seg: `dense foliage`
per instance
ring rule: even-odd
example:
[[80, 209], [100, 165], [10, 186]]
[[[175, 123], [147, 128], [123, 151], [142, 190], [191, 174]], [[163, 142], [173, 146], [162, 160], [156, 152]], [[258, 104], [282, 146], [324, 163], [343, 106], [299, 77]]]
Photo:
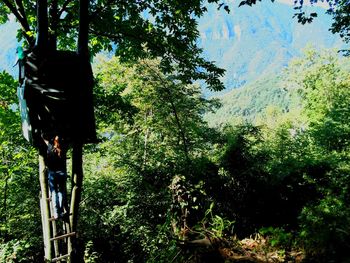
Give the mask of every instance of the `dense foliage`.
[[16, 83], [9, 74], [2, 72], [0, 75], [0, 154], [0, 181], [1, 193], [0, 200], [1, 204], [0, 225], [0, 261], [5, 262], [8, 260], [16, 260], [16, 257], [23, 258], [28, 260], [39, 260], [37, 257], [41, 249], [38, 245], [42, 242], [41, 233], [40, 212], [38, 200], [39, 187], [37, 181], [37, 175], [38, 171], [36, 161], [36, 155], [34, 150], [26, 144], [21, 132], [17, 102], [16, 91]]
[[[276, 249], [282, 262], [292, 255], [293, 250], [304, 251], [304, 262], [346, 262], [349, 258], [346, 252], [350, 237], [349, 180], [349, 93], [348, 60], [328, 51], [321, 54], [309, 49], [304, 58], [294, 61], [283, 76], [285, 91], [300, 95], [297, 106], [303, 109], [285, 113], [276, 106], [270, 108], [253, 123], [238, 122], [219, 128], [209, 128], [202, 115], [218, 106], [217, 101], [201, 98], [199, 86], [182, 84], [159, 70], [159, 60], [143, 60], [131, 65], [121, 63], [117, 58], [100, 58], [96, 69], [97, 84], [95, 88], [96, 114], [101, 143], [86, 146], [84, 157], [85, 177], [81, 208], [79, 247], [86, 262], [219, 262], [226, 258], [222, 252], [237, 247], [238, 241], [233, 236], [241, 239], [255, 233], [265, 236], [271, 249]], [[42, 255], [37, 173], [35, 153], [21, 138], [18, 112], [15, 106], [15, 83], [9, 75], [1, 73], [0, 137], [1, 165], [1, 229], [0, 262], [40, 262]]]
[[[83, 17], [90, 21], [90, 48], [93, 55], [102, 50], [113, 51], [120, 57], [104, 61], [98, 71], [95, 91], [96, 113], [101, 143], [85, 147], [85, 185], [81, 203], [78, 252], [89, 262], [220, 262], [237, 247], [237, 239], [256, 233], [268, 236], [269, 246], [276, 248], [281, 259], [286, 261], [294, 249], [304, 251], [305, 261], [318, 262], [349, 262], [349, 256], [346, 252], [350, 242], [349, 175], [349, 77], [336, 56], [325, 55], [310, 51], [304, 59], [295, 62], [285, 76], [287, 85], [283, 88], [299, 95], [301, 112], [277, 108], [272, 108], [260, 117], [259, 125], [249, 123], [231, 124], [219, 129], [210, 128], [203, 118], [205, 113], [214, 109], [219, 103], [201, 97], [200, 88], [192, 83], [202, 79], [212, 91], [224, 89], [220, 79], [224, 71], [202, 57], [196, 42], [198, 35], [196, 19], [207, 11], [203, 1], [102, 1], [91, 1], [88, 17]], [[16, 83], [7, 73], [0, 73], [0, 143], [1, 165], [0, 258], [4, 262], [40, 262], [43, 257], [38, 198], [38, 186], [35, 150], [25, 144], [20, 133], [18, 110], [15, 103]], [[49, 44], [56, 43], [60, 48], [75, 49], [79, 21], [78, 1], [51, 0], [49, 4]], [[2, 0], [0, 4], [0, 22], [5, 23], [12, 13], [23, 28], [18, 37], [27, 41], [27, 47], [33, 48], [36, 31], [35, 0]], [[329, 11], [334, 17], [333, 31], [348, 39], [348, 1], [330, 1], [333, 5]], [[303, 0], [300, 4], [298, 19], [304, 24], [317, 15], [311, 13], [309, 18], [302, 12]], [[225, 4], [217, 0], [208, 0], [222, 8], [230, 11]], [[255, 4], [256, 0], [246, 0], [242, 4]]]

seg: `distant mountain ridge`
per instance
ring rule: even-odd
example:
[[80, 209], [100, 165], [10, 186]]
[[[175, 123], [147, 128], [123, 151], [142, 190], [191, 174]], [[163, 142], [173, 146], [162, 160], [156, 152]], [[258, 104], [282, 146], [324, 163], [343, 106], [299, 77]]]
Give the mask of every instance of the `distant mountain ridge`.
[[223, 81], [226, 87], [226, 92], [234, 88], [240, 87], [246, 83], [250, 83], [264, 75], [277, 74], [281, 69], [287, 65], [291, 58], [301, 55], [301, 51], [308, 43], [313, 44], [318, 48], [342, 47], [342, 42], [338, 36], [332, 34], [329, 30], [331, 23], [331, 17], [325, 14], [325, 9], [318, 7], [313, 7], [312, 12], [316, 11], [318, 14], [313, 23], [304, 25], [297, 23], [297, 19], [292, 19], [295, 11], [291, 5], [275, 2], [265, 1], [259, 2], [251, 7], [247, 6], [238, 7], [238, 1], [228, 1], [231, 11], [229, 14], [213, 5], [209, 7], [208, 13], [199, 20], [199, 28], [200, 34], [199, 45], [202, 47], [207, 58], [212, 61], [216, 61], [217, 65], [227, 70]]
[[[275, 73], [285, 66], [291, 58], [300, 55], [300, 49], [310, 42], [320, 47], [332, 47], [342, 45], [339, 37], [332, 35], [328, 30], [331, 24], [331, 18], [324, 14], [325, 10], [316, 7], [319, 15], [311, 25], [301, 25], [297, 23], [296, 19], [292, 19], [294, 13], [293, 6], [276, 2], [264, 1], [251, 7], [247, 6], [237, 7], [239, 1], [227, 0], [231, 10], [229, 14], [222, 9], [217, 11], [217, 5], [209, 5], [207, 14], [199, 19], [199, 25], [200, 37], [198, 41], [199, 45], [204, 48], [205, 56], [227, 70], [226, 74], [223, 80], [228, 90], [239, 87], [256, 79], [262, 75]], [[5, 69], [14, 75], [17, 69], [12, 67], [16, 61], [15, 51], [17, 45], [16, 36], [18, 26], [13, 20], [0, 27], [0, 71]]]

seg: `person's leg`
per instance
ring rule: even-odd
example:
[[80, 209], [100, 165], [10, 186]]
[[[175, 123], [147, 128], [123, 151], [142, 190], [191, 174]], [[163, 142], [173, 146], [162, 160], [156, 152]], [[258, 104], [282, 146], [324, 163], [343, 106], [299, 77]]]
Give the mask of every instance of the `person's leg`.
[[66, 205], [67, 204], [66, 197], [66, 180], [67, 176], [65, 172], [58, 172], [58, 181], [57, 179], [58, 191], [59, 208], [58, 213], [59, 211], [59, 216], [63, 216], [64, 212], [64, 210], [65, 208], [67, 213], [68, 211], [68, 209]]
[[67, 197], [67, 173], [64, 173], [64, 181], [62, 183], [62, 203], [63, 209], [67, 212], [65, 213], [69, 214], [69, 211]]
[[56, 173], [52, 171], [49, 171], [48, 174], [48, 182], [51, 195], [51, 202], [53, 209], [53, 216], [56, 220], [58, 217], [58, 205], [57, 190], [56, 177]]

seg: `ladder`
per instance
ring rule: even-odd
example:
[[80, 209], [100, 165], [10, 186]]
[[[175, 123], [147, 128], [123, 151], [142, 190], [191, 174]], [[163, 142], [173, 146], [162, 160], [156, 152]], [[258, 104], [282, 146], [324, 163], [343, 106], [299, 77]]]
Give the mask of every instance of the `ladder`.
[[[43, 196], [43, 192], [40, 199], [41, 211], [49, 211], [49, 213], [42, 213], [43, 232], [44, 236], [45, 256], [45, 262], [70, 262], [72, 243], [72, 238], [76, 237], [76, 232], [71, 232], [70, 220], [69, 219], [70, 215], [66, 218], [61, 218], [55, 219], [53, 216], [53, 212], [54, 206], [53, 206], [49, 191], [47, 191], [48, 196]], [[49, 209], [45, 209], [44, 206], [48, 206]]]
[[48, 182], [46, 172], [46, 168], [43, 154], [39, 154], [39, 176], [41, 193], [40, 191], [40, 204], [43, 234], [44, 248], [44, 262], [67, 262], [71, 263], [79, 262], [76, 244], [77, 236], [77, 218], [83, 179], [82, 162], [82, 146], [78, 144], [73, 146], [72, 160], [72, 175], [70, 188], [70, 194], [68, 199], [68, 188], [67, 191], [67, 203], [70, 203], [69, 208], [70, 211], [65, 211], [70, 214], [65, 220], [53, 218], [53, 207], [51, 203], [50, 192], [48, 188]]

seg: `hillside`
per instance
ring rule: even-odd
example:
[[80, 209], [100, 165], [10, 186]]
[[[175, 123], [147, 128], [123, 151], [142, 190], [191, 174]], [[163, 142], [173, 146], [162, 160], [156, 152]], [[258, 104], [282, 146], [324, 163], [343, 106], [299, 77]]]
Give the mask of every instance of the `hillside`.
[[317, 44], [317, 48], [340, 47], [342, 43], [339, 37], [331, 34], [328, 30], [331, 24], [331, 19], [329, 15], [324, 14], [325, 10], [317, 7], [311, 10], [318, 12], [318, 16], [312, 24], [302, 25], [296, 22], [298, 21], [292, 18], [295, 11], [291, 5], [268, 1], [258, 2], [254, 7], [244, 6], [239, 7], [230, 0], [229, 5], [232, 11], [228, 14], [222, 10], [218, 11], [215, 6], [210, 6], [209, 13], [199, 20], [200, 40], [200, 45], [203, 47], [205, 54], [209, 60], [218, 62], [216, 63], [227, 70], [226, 74], [223, 79], [227, 91], [253, 81], [263, 75], [269, 75], [279, 73], [281, 69], [287, 65], [290, 59], [301, 54], [301, 50], [308, 44]]
[[210, 113], [205, 117], [211, 126], [216, 126], [231, 122], [244, 121], [254, 121], [256, 117], [264, 113], [268, 106], [272, 106], [280, 108], [285, 112], [289, 111], [292, 103], [291, 95], [283, 87], [282, 81], [281, 77], [272, 75], [266, 75], [244, 86], [244, 87], [232, 90], [218, 97], [222, 103], [222, 107], [215, 112], [217, 113]]
[[[218, 126], [230, 123], [236, 124], [240, 122], [249, 122], [256, 123], [270, 113], [276, 110], [281, 113], [293, 112], [296, 110], [300, 110], [300, 94], [298, 94], [296, 89], [291, 89], [287, 79], [288, 68], [279, 74], [265, 75], [250, 83], [245, 85], [241, 88], [237, 88], [215, 97], [219, 99], [222, 105], [223, 106], [214, 113], [207, 114], [205, 117], [211, 126]], [[348, 57], [344, 57], [338, 54], [341, 68], [344, 72], [350, 72], [350, 62]], [[324, 49], [319, 52], [321, 58], [325, 54], [336, 56], [337, 52], [336, 49]]]

